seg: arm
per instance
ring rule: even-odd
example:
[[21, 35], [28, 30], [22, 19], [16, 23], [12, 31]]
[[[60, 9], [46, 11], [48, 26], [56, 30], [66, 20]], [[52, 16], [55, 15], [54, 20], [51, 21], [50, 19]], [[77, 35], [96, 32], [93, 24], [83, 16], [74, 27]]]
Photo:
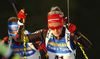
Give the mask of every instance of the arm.
[[67, 23], [67, 26], [69, 30], [69, 32], [70, 30], [72, 37], [73, 35], [76, 40], [74, 41], [81, 43], [84, 48], [86, 49], [90, 49], [92, 44], [88, 39], [88, 38], [84, 36], [81, 32], [79, 32], [74, 24], [69, 23], [68, 25]]
[[27, 42], [31, 42], [42, 41], [44, 42], [45, 41], [44, 37], [45, 39], [44, 35], [46, 35], [46, 32], [43, 32], [43, 29], [33, 32], [35, 33], [27, 34], [28, 35], [23, 34], [24, 31], [25, 30], [20, 27], [20, 29], [18, 33], [20, 35], [18, 36], [19, 40], [22, 40], [20, 41], [24, 42], [23, 37], [25, 37], [25, 41]]
[[[25, 17], [25, 12], [22, 8], [21, 10], [18, 14], [17, 16], [19, 20], [19, 23], [20, 27], [18, 33], [18, 40], [22, 39], [20, 40], [23, 42], [27, 41], [25, 42], [31, 42], [42, 41], [42, 33], [41, 35], [42, 31], [43, 30], [39, 30], [31, 34], [27, 35], [25, 35], [25, 21], [26, 15]], [[25, 37], [26, 40], [24, 40]], [[20, 25], [21, 24], [23, 25]]]
[[33, 42], [40, 41], [44, 42], [45, 41], [44, 37], [45, 39], [46, 32], [44, 32], [44, 29], [40, 29], [40, 30], [34, 32], [34, 33], [27, 35], [29, 40], [29, 42]]

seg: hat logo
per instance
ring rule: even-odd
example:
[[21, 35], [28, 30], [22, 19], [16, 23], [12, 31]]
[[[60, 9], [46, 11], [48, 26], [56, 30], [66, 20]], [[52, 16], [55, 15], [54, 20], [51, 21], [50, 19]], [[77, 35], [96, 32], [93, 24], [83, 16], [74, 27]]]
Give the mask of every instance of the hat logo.
[[50, 19], [47, 21], [59, 20], [59, 18], [55, 18], [57, 19]]

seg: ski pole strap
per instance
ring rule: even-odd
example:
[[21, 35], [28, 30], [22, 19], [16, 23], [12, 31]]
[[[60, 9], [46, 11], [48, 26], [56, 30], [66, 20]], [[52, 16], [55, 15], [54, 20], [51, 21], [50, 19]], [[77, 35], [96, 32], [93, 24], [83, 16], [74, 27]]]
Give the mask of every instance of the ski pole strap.
[[88, 57], [83, 49], [82, 45], [78, 42], [77, 42], [79, 46], [79, 47], [81, 50], [86, 59], [88, 59]]

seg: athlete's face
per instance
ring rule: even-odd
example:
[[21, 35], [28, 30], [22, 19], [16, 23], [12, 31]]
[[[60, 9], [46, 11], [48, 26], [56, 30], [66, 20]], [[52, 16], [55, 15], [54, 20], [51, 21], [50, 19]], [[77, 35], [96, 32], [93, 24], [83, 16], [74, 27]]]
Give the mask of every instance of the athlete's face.
[[17, 42], [19, 42], [17, 40], [17, 36], [18, 26], [18, 22], [11, 22], [13, 23], [8, 23], [8, 27], [9, 35], [10, 36]]
[[49, 23], [48, 26], [50, 30], [51, 30], [54, 35], [54, 36], [59, 37], [60, 33], [61, 35], [62, 30], [62, 26], [60, 24], [62, 23]]

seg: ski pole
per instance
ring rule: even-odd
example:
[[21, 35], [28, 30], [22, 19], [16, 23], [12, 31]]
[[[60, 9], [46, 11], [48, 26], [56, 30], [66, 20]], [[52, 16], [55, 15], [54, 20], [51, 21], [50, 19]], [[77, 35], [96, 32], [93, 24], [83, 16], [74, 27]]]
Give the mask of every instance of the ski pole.
[[69, 0], [67, 0], [67, 10], [68, 22], [69, 24]]
[[13, 7], [17, 16], [18, 12], [14, 3], [15, 3], [15, 0], [10, 0]]

